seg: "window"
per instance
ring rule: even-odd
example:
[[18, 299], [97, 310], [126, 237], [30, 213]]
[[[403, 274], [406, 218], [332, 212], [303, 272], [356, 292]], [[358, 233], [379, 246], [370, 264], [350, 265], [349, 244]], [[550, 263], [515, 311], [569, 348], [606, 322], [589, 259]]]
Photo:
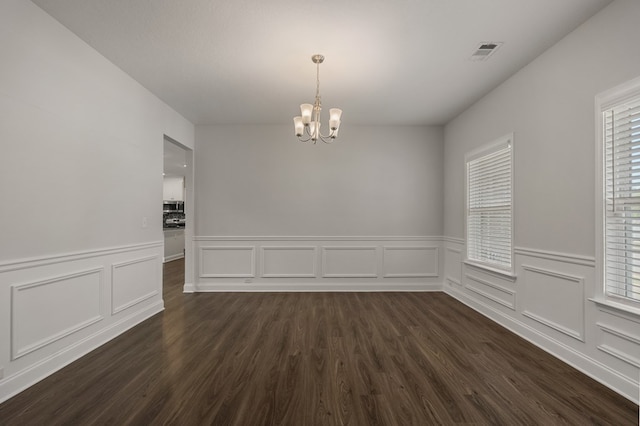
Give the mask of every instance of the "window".
[[640, 79], [620, 87], [597, 98], [597, 108], [599, 129], [597, 137], [600, 163], [598, 168], [601, 184], [599, 200], [600, 204], [598, 217], [601, 240], [599, 244], [598, 262], [602, 265], [598, 272], [603, 282], [602, 288], [605, 298], [640, 308]]
[[513, 135], [510, 134], [466, 156], [466, 226], [467, 262], [503, 273], [513, 274], [512, 250], [513, 238]]

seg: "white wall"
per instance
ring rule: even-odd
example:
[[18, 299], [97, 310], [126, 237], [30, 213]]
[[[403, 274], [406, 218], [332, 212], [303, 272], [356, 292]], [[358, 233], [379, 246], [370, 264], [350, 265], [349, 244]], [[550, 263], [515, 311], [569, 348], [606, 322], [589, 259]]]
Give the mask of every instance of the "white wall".
[[0, 401], [161, 309], [162, 228], [160, 208], [162, 197], [163, 137], [168, 136], [193, 148], [193, 126], [31, 2], [19, 0], [6, 0], [0, 3], [0, 137], [2, 144], [0, 159], [0, 195], [12, 208], [3, 211], [0, 226]]
[[[640, 75], [639, 27], [640, 2], [616, 1], [524, 68], [445, 127], [445, 234], [449, 240], [446, 250], [446, 287], [449, 292], [637, 401], [640, 360], [640, 318], [598, 307], [587, 299], [595, 295], [595, 198], [595, 142], [594, 103], [596, 94]], [[510, 132], [515, 134], [515, 235], [517, 280], [507, 280], [461, 265], [464, 249], [464, 153]], [[605, 348], [615, 348], [616, 356]]]
[[[425, 127], [357, 127], [344, 121], [339, 138], [332, 145], [300, 143], [295, 137], [291, 126], [196, 126], [196, 252], [207, 247], [233, 244], [252, 247], [255, 253], [261, 253], [262, 247], [274, 246], [274, 240], [288, 247], [302, 247], [302, 252], [286, 257], [292, 265], [286, 267], [277, 279], [269, 279], [261, 274], [261, 260], [274, 258], [259, 256], [253, 264], [247, 257], [241, 277], [233, 281], [233, 274], [220, 272], [200, 274], [199, 284], [218, 282], [231, 285], [250, 284], [243, 281], [288, 283], [316, 285], [316, 289], [327, 288], [327, 264], [321, 254], [337, 244], [363, 248], [363, 252], [329, 250], [332, 259], [339, 253], [345, 256], [340, 262], [363, 262], [347, 282], [370, 279], [375, 287], [396, 280], [384, 279], [383, 251], [388, 245], [411, 246], [419, 236], [423, 246], [437, 245], [442, 234], [443, 147], [442, 129]], [[287, 280], [282, 279], [292, 274], [300, 257], [308, 256], [318, 265], [315, 274], [309, 271]], [[199, 262], [215, 262], [215, 255], [232, 256], [218, 249], [195, 255]], [[412, 280], [414, 284], [430, 281], [422, 272]], [[421, 248], [414, 261], [425, 253]], [[407, 265], [407, 274], [415, 267]], [[314, 247], [314, 254], [310, 254], [308, 247]], [[286, 286], [264, 288], [291, 288]]]

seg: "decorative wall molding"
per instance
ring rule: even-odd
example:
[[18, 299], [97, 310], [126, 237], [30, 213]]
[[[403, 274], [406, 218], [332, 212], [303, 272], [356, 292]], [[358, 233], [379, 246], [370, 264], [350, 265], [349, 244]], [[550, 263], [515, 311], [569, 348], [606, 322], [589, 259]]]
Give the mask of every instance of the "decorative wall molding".
[[[595, 284], [595, 258], [586, 256], [519, 247], [515, 249], [514, 263], [518, 274], [512, 280], [466, 264], [462, 258], [464, 251], [463, 241], [454, 241], [443, 236], [445, 259], [445, 292], [521, 336], [633, 401], [638, 402], [638, 379], [640, 346], [637, 342], [640, 338], [634, 331], [640, 326], [640, 316], [626, 305], [587, 297]], [[457, 268], [466, 273], [464, 286], [455, 285]], [[502, 304], [491, 297], [509, 301], [510, 309], [502, 309]], [[478, 278], [484, 283], [480, 284], [472, 278]]]
[[442, 241], [448, 242], [456, 244], [463, 245], [465, 244], [465, 240], [462, 238], [451, 237], [447, 236], [443, 236], [442, 238], [441, 236]]
[[625, 321], [629, 321], [635, 323], [634, 327], [638, 327], [640, 331], [640, 316], [637, 316], [625, 310], [622, 310], [618, 308], [610, 309], [608, 305], [604, 306], [601, 306], [599, 310], [601, 312], [612, 316], [617, 317]]
[[[322, 278], [378, 278], [377, 253], [377, 246], [322, 246]], [[336, 254], [342, 252], [341, 256]]]
[[442, 241], [443, 237], [439, 236], [195, 236], [193, 240], [197, 242], [202, 241], [438, 241]]
[[[162, 241], [144, 243], [46, 256], [2, 263], [0, 267], [0, 286], [10, 297], [0, 298], [0, 311], [5, 312], [7, 351], [0, 351], [0, 365], [4, 371], [4, 378], [0, 380], [0, 402], [28, 387], [145, 319], [163, 309], [163, 304], [160, 293], [161, 277]], [[136, 269], [136, 265], [146, 265], [141, 272], [147, 276], [140, 287], [121, 286], [120, 300], [114, 298], [114, 285], [130, 272]], [[112, 311], [119, 311], [116, 317]]]
[[[512, 310], [516, 310], [516, 292], [512, 290], [490, 282], [474, 275], [469, 274], [465, 274], [466, 278], [485, 287], [484, 289], [469, 284], [465, 284], [465, 288], [483, 297], [508, 308]], [[501, 298], [496, 294], [489, 291], [496, 290], [500, 294], [506, 295], [508, 298]]]
[[165, 242], [162, 241], [129, 245], [123, 246], [92, 250], [47, 256], [36, 257], [27, 259], [23, 259], [0, 263], [0, 273], [2, 273], [31, 268], [91, 258], [144, 250], [162, 247]]
[[615, 302], [613, 297], [605, 299], [598, 297], [590, 298], [588, 300], [598, 305], [600, 311], [621, 317], [629, 321], [640, 323], [640, 308], [633, 307], [629, 304], [625, 303]]
[[[255, 246], [207, 246], [205, 247], [200, 247], [199, 278], [254, 278], [256, 269]], [[209, 268], [213, 270], [208, 273]]]
[[447, 247], [445, 249], [445, 280], [449, 285], [453, 285], [462, 286], [462, 250], [457, 248]]
[[472, 298], [461, 289], [453, 287], [444, 288], [444, 292], [530, 342], [615, 391], [633, 401], [638, 402], [638, 382], [633, 378], [626, 377], [609, 365], [602, 363], [586, 353], [567, 344], [519, 320], [507, 311], [503, 312], [487, 304], [476, 298]]
[[[431, 291], [442, 288], [441, 264], [442, 236], [319, 236], [195, 236], [193, 243], [193, 250], [200, 255], [196, 257], [197, 279], [184, 287], [184, 292], [215, 291], [383, 291]], [[250, 260], [249, 249], [259, 254], [255, 260]], [[242, 251], [236, 256], [227, 254], [234, 248]], [[220, 255], [227, 256], [225, 261], [218, 259]]]
[[510, 273], [511, 272], [502, 271], [495, 269], [463, 259], [462, 263], [465, 267], [496, 278], [503, 281], [516, 282], [517, 276]]
[[107, 325], [85, 338], [77, 340], [60, 350], [48, 355], [0, 381], [0, 403], [7, 400], [57, 371], [66, 366], [145, 320], [162, 311], [164, 307], [161, 300], [151, 305], [145, 306], [142, 310], [133, 312], [113, 323]]
[[[433, 246], [383, 246], [383, 277], [388, 278], [400, 278], [409, 277], [418, 278], [439, 277], [439, 247]], [[394, 259], [392, 253], [399, 252], [403, 253], [402, 260]], [[391, 272], [394, 268], [393, 262], [402, 264], [394, 266], [401, 272]], [[412, 251], [414, 257], [409, 257]]]
[[266, 282], [236, 282], [226, 281], [204, 282], [193, 286], [193, 292], [431, 292], [442, 291], [441, 283], [409, 282], [385, 281], [369, 279], [349, 279], [331, 278], [322, 281], [316, 280], [309, 282], [304, 282], [297, 280], [290, 280], [286, 279]]
[[622, 352], [615, 348], [611, 346], [602, 344], [604, 345], [598, 345], [597, 348], [601, 351], [622, 361], [636, 368], [640, 368], [640, 358], [635, 357], [626, 353]]
[[[261, 271], [260, 276], [263, 278], [317, 278], [317, 247], [313, 246], [261, 246]], [[278, 265], [271, 265], [275, 262], [269, 260], [269, 252], [275, 253], [279, 252], [290, 253], [288, 257], [282, 258]], [[309, 269], [305, 272], [298, 269], [306, 262], [308, 263]], [[297, 253], [299, 255], [303, 253], [307, 254], [310, 258], [306, 259], [300, 257], [294, 258]], [[281, 272], [266, 272], [273, 269], [281, 269]]]
[[564, 263], [568, 263], [591, 267], [595, 267], [595, 257], [584, 256], [559, 252], [519, 247], [514, 247], [514, 254], [516, 255], [525, 256], [551, 260]]
[[[523, 315], [584, 343], [585, 317], [584, 306], [585, 302], [584, 289], [584, 278], [523, 264], [521, 268], [525, 271], [524, 280]], [[568, 312], [577, 313], [579, 317], [578, 324], [563, 324], [562, 321], [569, 318], [559, 318]], [[576, 290], [571, 287], [563, 292], [557, 290], [561, 283], [572, 283]], [[552, 307], [548, 302], [549, 296], [558, 302]], [[531, 274], [538, 275], [536, 282], [532, 284]], [[550, 279], [555, 281], [544, 284], [544, 280], [549, 281]], [[554, 307], [563, 309], [555, 309], [548, 311]]]
[[522, 313], [522, 315], [553, 329], [582, 342], [584, 342], [584, 336], [581, 332], [562, 325], [549, 319], [525, 310]]
[[[159, 279], [157, 272], [157, 266], [159, 262], [159, 256], [153, 255], [124, 262], [116, 263], [112, 264], [111, 285], [111, 314], [114, 315], [137, 304], [149, 299], [159, 294], [159, 289], [162, 285], [158, 285]], [[119, 276], [122, 274], [126, 274], [125, 270], [129, 270], [129, 276]], [[151, 270], [147, 270], [150, 266]]]
[[445, 279], [448, 284], [453, 285], [462, 286], [462, 283], [454, 278], [453, 278], [449, 276], [445, 277]]
[[[102, 301], [104, 268], [100, 267], [57, 276], [50, 278], [33, 282], [11, 286], [11, 361], [33, 352], [83, 329], [103, 319], [103, 315], [101, 311]], [[63, 294], [62, 301], [85, 296], [91, 299], [84, 298], [71, 306], [56, 306], [55, 294]], [[47, 302], [46, 310], [49, 315], [38, 316], [43, 314], [42, 300]], [[42, 336], [43, 331], [48, 334]], [[34, 296], [33, 292], [40, 293]]]
[[640, 358], [636, 355], [640, 353], [640, 337], [631, 335], [623, 330], [609, 326], [599, 322], [597, 325], [605, 335], [613, 336], [624, 341], [632, 346], [633, 354], [626, 352], [621, 349], [605, 343], [601, 343], [596, 347], [600, 350], [636, 368], [640, 369]]

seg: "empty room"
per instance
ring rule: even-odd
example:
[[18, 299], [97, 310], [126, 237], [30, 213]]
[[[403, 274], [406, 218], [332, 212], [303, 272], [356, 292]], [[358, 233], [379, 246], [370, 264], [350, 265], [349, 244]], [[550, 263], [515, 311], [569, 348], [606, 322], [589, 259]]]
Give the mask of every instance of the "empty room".
[[0, 194], [5, 205], [0, 226], [0, 425], [301, 425], [562, 424], [637, 425], [640, 416], [640, 2], [632, 0], [403, 0], [399, 1], [185, 0], [3, 0], [0, 4]]

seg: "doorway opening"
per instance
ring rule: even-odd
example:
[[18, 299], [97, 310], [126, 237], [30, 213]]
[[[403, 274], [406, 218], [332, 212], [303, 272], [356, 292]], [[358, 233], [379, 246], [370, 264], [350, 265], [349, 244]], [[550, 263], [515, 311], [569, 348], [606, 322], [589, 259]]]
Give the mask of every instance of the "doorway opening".
[[184, 259], [184, 291], [193, 287], [192, 275], [189, 267], [192, 263], [192, 245], [194, 229], [193, 196], [193, 150], [164, 135], [163, 191], [162, 219], [164, 239], [164, 254], [163, 263]]

